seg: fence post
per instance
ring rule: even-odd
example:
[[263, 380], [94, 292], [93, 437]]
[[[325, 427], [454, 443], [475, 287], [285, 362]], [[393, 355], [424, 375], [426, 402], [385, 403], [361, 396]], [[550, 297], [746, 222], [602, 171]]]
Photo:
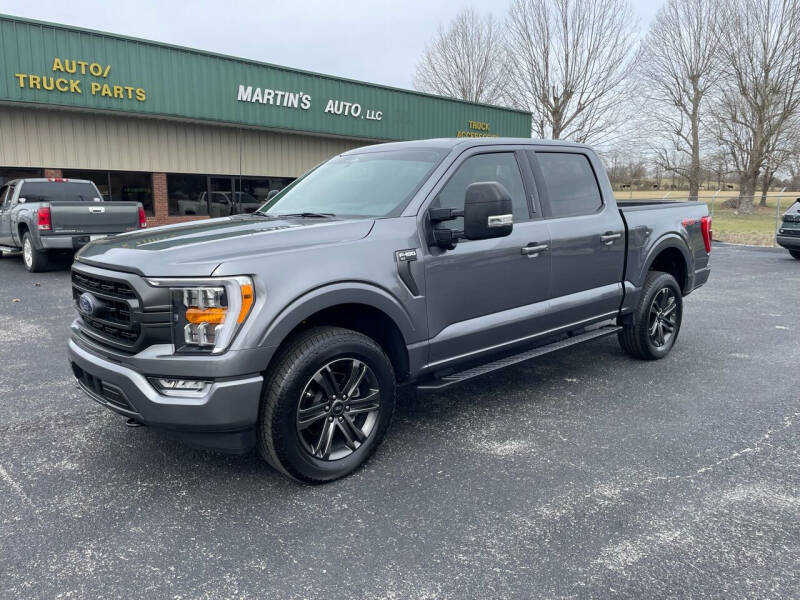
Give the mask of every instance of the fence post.
[[715, 193], [712, 198], [711, 205], [711, 210], [710, 215], [713, 221], [715, 203], [716, 199], [722, 188], [718, 188], [718, 189]]
[[[779, 192], [776, 207], [776, 220], [775, 235], [777, 236], [780, 227], [781, 219], [781, 214], [780, 212], [782, 196], [786, 188], [785, 187]], [[773, 240], [773, 247], [777, 247], [777, 243], [775, 237]]]

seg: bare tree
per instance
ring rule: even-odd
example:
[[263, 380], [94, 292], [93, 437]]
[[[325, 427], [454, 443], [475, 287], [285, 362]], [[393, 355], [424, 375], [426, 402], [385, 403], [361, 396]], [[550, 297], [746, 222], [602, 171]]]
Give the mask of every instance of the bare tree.
[[623, 119], [622, 109], [628, 101], [625, 84], [632, 67], [632, 56], [637, 37], [636, 26], [628, 0], [513, 0], [507, 23], [509, 83], [516, 104], [533, 112], [533, 133], [541, 138], [566, 139], [582, 142], [602, 143], [615, 134], [617, 127]]
[[415, 86], [418, 90], [469, 101], [496, 104], [501, 102], [505, 91], [506, 72], [503, 65], [504, 49], [500, 27], [495, 23], [491, 15], [483, 18], [472, 8], [461, 10], [447, 28], [440, 27], [434, 40], [427, 47], [416, 68]]
[[716, 0], [667, 0], [651, 25], [640, 50], [637, 70], [650, 108], [654, 129], [663, 134], [662, 143], [653, 144], [654, 162], [666, 170], [688, 180], [690, 198], [697, 199], [701, 182], [701, 110], [705, 103], [707, 95], [718, 79], [719, 38], [715, 26], [720, 17], [720, 3]]
[[727, 0], [725, 8], [726, 16], [721, 32], [721, 48], [725, 81], [714, 107], [716, 132], [720, 143], [729, 153], [739, 177], [740, 190], [736, 208], [742, 213], [752, 213], [759, 176], [776, 138], [800, 108], [800, 0]]

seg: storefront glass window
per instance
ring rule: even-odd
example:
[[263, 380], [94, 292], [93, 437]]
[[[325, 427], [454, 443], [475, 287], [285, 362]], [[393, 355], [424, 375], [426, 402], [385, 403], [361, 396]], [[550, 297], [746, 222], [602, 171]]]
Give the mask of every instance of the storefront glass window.
[[43, 177], [43, 169], [12, 167], [0, 167], [0, 185], [2, 185], [6, 182], [11, 180], [25, 178], [38, 178]]
[[246, 213], [252, 212], [264, 204], [270, 191], [275, 190], [280, 191], [294, 180], [291, 178], [277, 178], [235, 177], [235, 183], [237, 194], [237, 198], [241, 212]]
[[107, 171], [79, 170], [62, 170], [62, 177], [70, 179], [83, 179], [91, 181], [95, 184], [105, 201], [110, 201], [111, 199], [109, 187], [109, 172]]
[[153, 216], [152, 173], [118, 172], [111, 171], [109, 176], [111, 201], [135, 201], [142, 204], [147, 215]]
[[207, 184], [209, 179], [204, 175], [174, 174], [167, 174], [167, 188], [169, 212], [169, 216], [202, 215], [208, 215]]

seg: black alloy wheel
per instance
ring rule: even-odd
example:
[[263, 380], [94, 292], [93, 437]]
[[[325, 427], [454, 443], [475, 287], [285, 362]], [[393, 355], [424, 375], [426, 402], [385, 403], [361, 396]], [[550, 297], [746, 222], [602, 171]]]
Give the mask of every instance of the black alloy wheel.
[[341, 459], [355, 452], [371, 435], [379, 418], [380, 406], [379, 382], [371, 368], [357, 358], [347, 357], [337, 359], [323, 366], [306, 383], [299, 399], [297, 414], [297, 431], [303, 443], [304, 449], [317, 459], [329, 461]]
[[651, 342], [658, 348], [663, 348], [669, 344], [677, 329], [677, 298], [674, 290], [669, 287], [664, 287], [657, 292], [654, 297], [650, 307], [648, 326], [648, 332]]

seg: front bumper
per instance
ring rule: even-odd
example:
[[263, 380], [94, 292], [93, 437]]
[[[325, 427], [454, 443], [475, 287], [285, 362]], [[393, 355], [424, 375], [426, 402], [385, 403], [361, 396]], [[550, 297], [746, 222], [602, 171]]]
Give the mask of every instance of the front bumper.
[[93, 399], [109, 409], [147, 425], [166, 430], [190, 443], [231, 452], [246, 452], [255, 445], [255, 431], [263, 381], [262, 375], [254, 375], [214, 380], [203, 395], [189, 398], [162, 395], [153, 387], [145, 376], [129, 368], [102, 358], [78, 345], [74, 339], [69, 339], [69, 359], [79, 386]]
[[781, 246], [788, 249], [795, 249], [800, 248], [800, 236], [789, 236], [777, 234], [776, 239], [777, 243]]

